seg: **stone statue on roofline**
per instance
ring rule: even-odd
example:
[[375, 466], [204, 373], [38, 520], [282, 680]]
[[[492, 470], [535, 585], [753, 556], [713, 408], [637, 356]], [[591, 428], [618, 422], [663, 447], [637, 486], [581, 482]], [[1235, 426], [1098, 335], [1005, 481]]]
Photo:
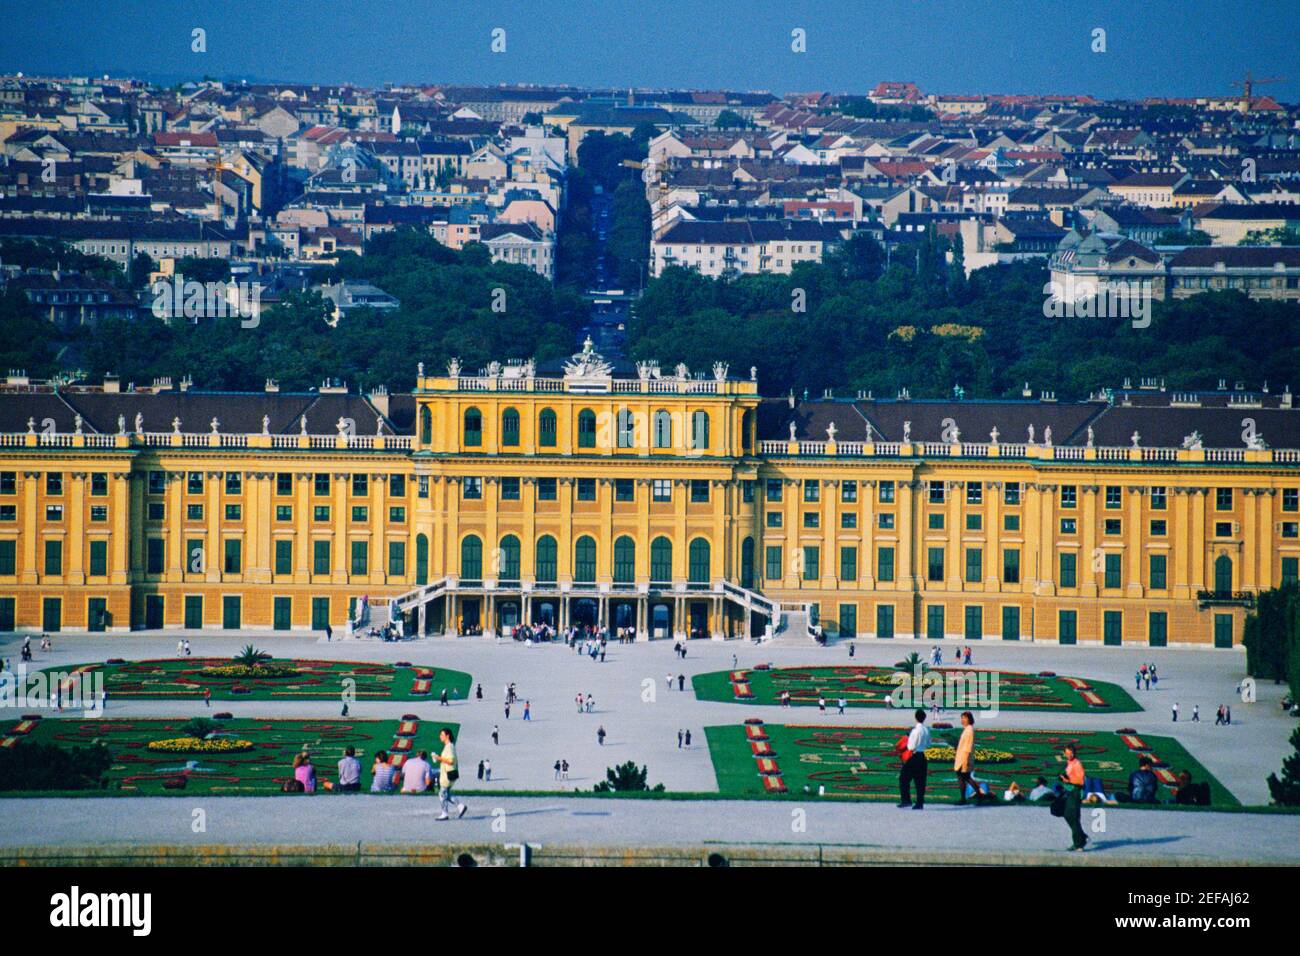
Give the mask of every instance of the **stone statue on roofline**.
[[1035, 442], [1035, 431], [1034, 427], [1031, 422], [1028, 426], [1028, 444], [1033, 445]]
[[461, 366], [459, 358], [453, 357], [447, 362], [447, 374], [449, 378], [459, 378], [461, 371]]
[[1140, 433], [1135, 430], [1131, 437], [1131, 447], [1135, 449], [1140, 448]]
[[1181, 446], [1183, 450], [1202, 450], [1203, 446], [1203, 439], [1201, 433], [1195, 429], [1192, 433], [1184, 437]]
[[990, 444], [997, 445], [999, 438], [999, 430], [995, 424], [990, 431]]
[[211, 434], [215, 435], [219, 433], [219, 429], [220, 423], [218, 418], [214, 416], [211, 420], [210, 425], [211, 430]]
[[833, 420], [827, 427], [826, 431], [827, 433], [827, 438], [829, 442], [834, 442], [837, 429]]
[[269, 415], [264, 414], [262, 418], [262, 430], [261, 434], [264, 436], [269, 435], [269, 426], [270, 420]]
[[793, 420], [789, 422], [789, 439], [792, 443], [797, 440], [797, 424]]
[[134, 433], [138, 435], [143, 435], [143, 417], [142, 413], [137, 412], [134, 419]]
[[74, 415], [74, 434], [79, 435], [83, 434], [83, 417], [79, 414]]
[[1086, 447], [1090, 448], [1094, 447], [1094, 430], [1092, 426], [1088, 426], [1086, 432]]
[[910, 442], [911, 434], [911, 423], [909, 419], [903, 423], [903, 434], [902, 441], [906, 443]]
[[729, 368], [728, 364], [724, 362], [718, 361], [713, 364], [713, 374], [716, 381], [721, 382], [726, 380]]
[[173, 418], [172, 427], [173, 434], [179, 435], [181, 431], [182, 420], [177, 416]]
[[126, 420], [124, 415], [119, 414], [118, 419], [118, 435], [126, 435]]
[[1263, 437], [1262, 432], [1256, 432], [1246, 438], [1246, 448], [1249, 450], [1264, 450], [1269, 447]]
[[1044, 442], [1045, 446], [1050, 448], [1053, 444], [1052, 429], [1050, 425], [1044, 429]]
[[308, 435], [308, 422], [305, 414], [302, 414], [300, 421], [300, 434], [304, 437]]

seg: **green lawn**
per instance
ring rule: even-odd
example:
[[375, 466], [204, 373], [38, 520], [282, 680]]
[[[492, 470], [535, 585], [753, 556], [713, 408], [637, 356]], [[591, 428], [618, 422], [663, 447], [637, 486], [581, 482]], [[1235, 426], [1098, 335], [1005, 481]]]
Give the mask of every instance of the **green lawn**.
[[194, 658], [110, 662], [48, 669], [43, 673], [104, 672], [104, 687], [110, 699], [203, 699], [205, 689], [210, 689], [213, 700], [296, 700], [342, 699], [346, 681], [351, 680], [353, 700], [421, 701], [437, 699], [445, 687], [451, 699], [467, 699], [472, 681], [469, 673], [425, 666], [397, 666], [385, 663], [312, 660], [275, 659], [265, 663], [290, 668], [292, 672], [284, 676], [227, 676], [210, 670], [233, 665], [229, 658]]
[[[698, 699], [764, 705], [779, 704], [782, 692], [789, 692], [791, 706], [815, 706], [822, 695], [830, 708], [843, 696], [848, 707], [885, 707], [885, 697], [897, 690], [896, 675], [907, 673], [890, 667], [866, 665], [813, 666], [712, 672], [696, 675], [692, 681]], [[1135, 712], [1143, 709], [1123, 688], [1115, 684], [1078, 678], [952, 666], [926, 670], [926, 675], [940, 675], [946, 680], [970, 674], [991, 692], [995, 686], [998, 709], [1049, 712]], [[951, 701], [946, 706], [988, 710], [986, 699], [978, 707]]]
[[[190, 718], [152, 719], [111, 719], [106, 717], [85, 719], [47, 718], [32, 722], [0, 721], [0, 747], [22, 747], [29, 741], [71, 748], [103, 743], [114, 758], [108, 773], [108, 791], [80, 791], [142, 796], [184, 794], [235, 796], [278, 794], [284, 781], [291, 775], [294, 756], [306, 749], [311, 755], [317, 772], [318, 794], [324, 793], [323, 781], [336, 779], [338, 762], [348, 745], [354, 746], [362, 765], [361, 790], [369, 791], [374, 752], [383, 749], [393, 753], [440, 752], [439, 731], [445, 725], [457, 733], [459, 725], [424, 719], [403, 727], [403, 721], [299, 720], [236, 719], [219, 721], [216, 733], [208, 738], [251, 742], [253, 748], [235, 753], [194, 755], [150, 751], [148, 743], [185, 736], [182, 729]], [[395, 750], [395, 741], [410, 740], [409, 750]], [[27, 726], [27, 733], [14, 732]]]
[[[762, 724], [757, 732], [768, 739], [751, 741], [744, 725], [706, 726], [706, 736], [721, 793], [745, 798], [771, 793], [759, 772], [758, 751], [767, 750], [786, 792], [793, 794], [815, 793], [824, 785], [827, 795], [886, 800], [897, 800], [899, 761], [892, 748], [906, 729]], [[1040, 775], [1053, 783], [1064, 768], [1059, 752], [1066, 742], [1075, 742], [1088, 775], [1101, 777], [1106, 793], [1127, 792], [1127, 776], [1136, 769], [1139, 757], [1146, 752], [1164, 763], [1156, 771], [1190, 771], [1194, 780], [1210, 782], [1212, 806], [1239, 806], [1238, 801], [1173, 738], [1142, 735], [1139, 750], [1130, 747], [1123, 736], [1110, 732], [1013, 731], [977, 731], [975, 776], [988, 782], [999, 798], [1013, 780], [1028, 791]], [[935, 752], [931, 757], [926, 801], [953, 802], [957, 799], [956, 778], [952, 771], [952, 755]], [[934, 746], [955, 746], [960, 731], [942, 729], [934, 731]], [[1164, 799], [1172, 799], [1172, 790], [1164, 790]]]

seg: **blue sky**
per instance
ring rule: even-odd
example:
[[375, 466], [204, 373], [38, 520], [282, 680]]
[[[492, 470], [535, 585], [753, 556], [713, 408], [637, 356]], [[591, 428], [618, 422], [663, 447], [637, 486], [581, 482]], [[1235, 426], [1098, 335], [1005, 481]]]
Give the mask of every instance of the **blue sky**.
[[[1286, 82], [1259, 88], [1281, 99], [1300, 100], [1300, 1], [1172, 0], [1101, 2], [922, 0], [811, 2], [760, 0], [367, 0], [0, 0], [0, 71], [188, 77], [380, 84], [385, 82], [566, 83], [589, 86], [864, 91], [880, 79], [914, 80], [927, 92], [1089, 93], [1104, 97], [1217, 95], [1233, 92], [1229, 83], [1250, 68], [1257, 76], [1286, 75]], [[207, 30], [207, 53], [191, 52], [191, 30]], [[806, 30], [807, 53], [791, 52], [793, 29]], [[491, 53], [492, 30], [505, 29], [506, 52]], [[1091, 51], [1095, 28], [1105, 29], [1106, 53]]]

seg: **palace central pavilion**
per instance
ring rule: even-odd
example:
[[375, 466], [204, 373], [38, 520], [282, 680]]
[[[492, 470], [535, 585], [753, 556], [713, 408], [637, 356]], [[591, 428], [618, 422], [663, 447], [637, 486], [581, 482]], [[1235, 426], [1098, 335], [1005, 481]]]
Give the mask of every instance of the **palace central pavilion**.
[[736, 377], [720, 362], [707, 372], [608, 363], [588, 345], [563, 364], [497, 363], [472, 373], [452, 361], [441, 375], [420, 371], [413, 393], [359, 395], [329, 384], [309, 393], [210, 393], [164, 379], [146, 388], [33, 383], [14, 373], [0, 389], [0, 631], [238, 628], [289, 631], [341, 626], [363, 594], [378, 608], [397, 597], [410, 631], [499, 634], [522, 622], [635, 627], [639, 637], [745, 637], [788, 622], [819, 621], [828, 636], [1029, 640], [1066, 643], [1234, 645], [1257, 592], [1297, 579], [1300, 548], [1300, 418], [1289, 391], [1172, 393], [1149, 383], [1070, 404], [1045, 397], [995, 401], [760, 398], [754, 374]]

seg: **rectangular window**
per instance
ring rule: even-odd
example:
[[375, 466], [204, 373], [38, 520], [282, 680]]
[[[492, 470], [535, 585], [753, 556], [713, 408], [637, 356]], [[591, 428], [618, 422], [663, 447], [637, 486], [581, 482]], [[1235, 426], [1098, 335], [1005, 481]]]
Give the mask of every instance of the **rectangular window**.
[[803, 512], [803, 527], [806, 529], [815, 529], [820, 527], [820, 513], [815, 511]]
[[1148, 631], [1150, 647], [1163, 647], [1167, 645], [1167, 612], [1159, 611], [1153, 611], [1149, 613]]
[[1060, 489], [1060, 507], [1063, 509], [1073, 509], [1077, 507], [1077, 486], [1071, 485], [1062, 485]]
[[654, 479], [652, 483], [652, 497], [654, 502], [667, 502], [671, 501], [671, 480], [667, 479]]
[[471, 476], [463, 478], [463, 498], [466, 500], [480, 500], [482, 497], [482, 477]]
[[[91, 522], [106, 522], [108, 519], [108, 510], [107, 506], [99, 505], [93, 505], [90, 509], [90, 518]], [[0, 506], [0, 520], [3, 520], [3, 506]]]
[[389, 484], [389, 493], [391, 498], [400, 499], [405, 497], [407, 493], [406, 484], [406, 476], [399, 474], [390, 475]]
[[[537, 496], [539, 501], [553, 501], [557, 500], [557, 479], [553, 478], [538, 478], [536, 486], [537, 488]], [[592, 481], [592, 498], [588, 500], [594, 500], [594, 478]], [[580, 501], [581, 499], [581, 479], [580, 481]]]
[[806, 502], [818, 502], [820, 499], [820, 482], [816, 480], [805, 480], [803, 483], [803, 500]]
[[1077, 611], [1071, 610], [1060, 610], [1058, 617], [1058, 640], [1060, 644], [1073, 645], [1077, 643]]
[[1229, 538], [1233, 536], [1233, 522], [1215, 522], [1215, 536], [1221, 538]]
[[840, 638], [856, 638], [857, 626], [857, 604], [839, 604], [839, 612], [838, 629]]
[[1020, 637], [1020, 608], [1016, 606], [1002, 606], [1002, 640], [1018, 641]]
[[817, 581], [820, 577], [820, 548], [816, 546], [803, 546], [803, 577], [805, 581]]
[[[12, 539], [0, 540], [0, 576], [11, 576], [16, 574], [16, 541]], [[91, 541], [92, 567], [94, 563], [93, 558], [96, 544], [106, 545], [105, 542]], [[97, 573], [92, 570], [92, 574]]]
[[932, 582], [942, 582], [944, 579], [944, 562], [945, 554], [943, 548], [928, 548], [928, 568], [927, 579]]
[[1011, 506], [1015, 506], [1020, 504], [1021, 492], [1021, 487], [1019, 482], [1007, 482], [1004, 487], [1004, 504]]
[[1004, 516], [1004, 530], [1009, 531], [1020, 531], [1020, 516], [1016, 514], [1008, 514]]
[[1152, 554], [1150, 558], [1150, 589], [1161, 590], [1167, 589], [1167, 557], [1162, 554]]
[[223, 621], [223, 628], [232, 630], [241, 628], [242, 614], [241, 597], [234, 595], [226, 595], [222, 597]]
[[1122, 555], [1117, 553], [1105, 553], [1104, 558], [1104, 580], [1103, 587], [1113, 589], [1122, 587]]
[[982, 616], [983, 610], [981, 606], [966, 606], [964, 617], [964, 639], [969, 640], [982, 640]]
[[1163, 537], [1167, 535], [1167, 522], [1163, 519], [1154, 519], [1150, 521], [1150, 535], [1154, 537]]
[[967, 482], [966, 491], [966, 503], [969, 505], [981, 505], [983, 500], [982, 495], [982, 482]]
[[1216, 509], [1221, 511], [1232, 510], [1233, 506], [1233, 488], [1216, 488]]
[[1106, 486], [1105, 491], [1105, 509], [1118, 509], [1122, 507], [1122, 488], [1119, 486]]
[[1077, 533], [1077, 520], [1073, 518], [1062, 518], [1060, 522], [1060, 533], [1064, 535], [1073, 535]]
[[895, 609], [893, 605], [878, 605], [876, 609], [876, 638], [894, 638], [894, 621]]
[[313, 542], [313, 573], [317, 575], [326, 575], [330, 574], [331, 554], [331, 543], [327, 540], [318, 540]]
[[982, 581], [983, 573], [983, 567], [982, 548], [967, 548], [965, 554], [966, 561], [965, 576], [966, 583], [978, 583]]
[[351, 510], [351, 520], [355, 523], [364, 523], [368, 521], [368, 506], [353, 506]]
[[1294, 522], [1283, 522], [1281, 526], [1281, 537], [1287, 539], [1294, 539], [1300, 537], [1300, 523]]
[[891, 512], [881, 512], [878, 516], [878, 525], [880, 529], [887, 530], [891, 530], [895, 528], [895, 515]]
[[895, 481], [880, 481], [878, 488], [878, 499], [880, 503], [887, 504], [892, 504], [895, 500]]
[[326, 597], [312, 597], [311, 602], [311, 626], [313, 630], [322, 631], [330, 624], [330, 599]]
[[782, 479], [767, 479], [766, 484], [765, 496], [768, 502], [781, 502], [783, 499], [783, 483]]
[[402, 506], [389, 507], [388, 517], [389, 523], [396, 524], [404, 524], [406, 521], [406, 508]]
[[44, 574], [54, 576], [62, 574], [62, 540], [46, 540], [44, 551]]
[[189, 629], [201, 629], [203, 625], [203, 599], [201, 595], [185, 595], [184, 600], [184, 628]]
[[1300, 583], [1300, 557], [1288, 556], [1281, 558], [1281, 578], [1280, 582], [1281, 586], [1285, 587], [1292, 584]]
[[937, 512], [928, 514], [928, 530], [942, 530], [945, 526], [945, 517], [943, 513]]
[[858, 486], [856, 480], [846, 480], [841, 483], [841, 503], [856, 503], [858, 499]]
[[1122, 612], [1118, 611], [1108, 610], [1103, 612], [1103, 644], [1109, 646], [1122, 646]]
[[857, 580], [857, 548], [852, 546], [840, 547], [840, 580], [850, 582]]
[[204, 512], [203, 504], [199, 503], [186, 504], [186, 520], [200, 522], [203, 520]]
[[351, 546], [351, 574], [355, 576], [368, 575], [368, 541], [352, 541]]
[[755, 499], [755, 481], [746, 479], [741, 481], [742, 503], [748, 504], [753, 503]]
[[165, 567], [165, 540], [161, 538], [146, 538], [146, 573], [156, 575], [163, 574]]
[[224, 572], [228, 574], [237, 574], [242, 572], [242, 541], [238, 539], [225, 539], [224, 544]]
[[400, 578], [406, 574], [405, 560], [406, 561], [405, 541], [389, 541], [388, 546], [388, 575]]
[[421, 499], [428, 499], [430, 495], [430, 481], [429, 476], [425, 475], [417, 476], [417, 497]]
[[275, 505], [275, 520], [278, 522], [288, 522], [292, 520], [293, 510], [292, 506], [288, 505]]
[[147, 493], [151, 495], [161, 495], [166, 493], [166, 473], [162, 471], [152, 470], [147, 473]]
[[62, 522], [64, 514], [62, 505], [51, 504], [46, 506], [45, 513], [45, 520], [48, 522]]
[[1300, 510], [1300, 488], [1284, 488], [1282, 491], [1282, 510], [1285, 512], [1295, 512]]
[[185, 561], [186, 569], [189, 573], [199, 574], [204, 572], [205, 568], [204, 560], [205, 554], [204, 541], [200, 539], [189, 539], [186, 543]]
[[16, 472], [12, 471], [2, 471], [0, 474], [0, 495], [12, 495], [16, 494]]
[[971, 513], [966, 515], [965, 527], [969, 531], [978, 531], [982, 529], [982, 515], [978, 513]]
[[1122, 534], [1122, 519], [1117, 519], [1109, 518], [1104, 520], [1103, 531], [1104, 535], [1109, 536], [1118, 536]]
[[288, 496], [292, 494], [293, 488], [293, 478], [291, 473], [276, 473], [276, 496]]
[[240, 521], [242, 513], [242, 508], [240, 504], [226, 504], [224, 510], [225, 519], [228, 521]]
[[1077, 588], [1077, 554], [1073, 552], [1062, 552], [1059, 557], [1060, 583], [1061, 588]]
[[500, 490], [501, 500], [506, 501], [518, 501], [521, 497], [521, 485], [519, 477], [514, 476], [510, 477], [503, 477], [500, 481]]
[[882, 582], [893, 582], [895, 578], [895, 549], [891, 547], [882, 547], [878, 549], [877, 562], [877, 579]]
[[[89, 542], [89, 574], [93, 576], [103, 576], [107, 574], [107, 565], [108, 541], [100, 539], [96, 539]], [[1, 568], [0, 573], [6, 573]]]
[[313, 478], [313, 493], [317, 496], [328, 496], [330, 493], [330, 475], [327, 473], [316, 473]]
[[692, 479], [690, 483], [690, 501], [693, 503], [707, 503], [709, 500], [709, 480]]
[[187, 475], [187, 493], [193, 495], [202, 494], [204, 489], [204, 480], [202, 472], [189, 472]]
[[783, 560], [783, 548], [779, 546], [766, 546], [765, 551], [765, 579], [778, 582], [784, 577]]
[[1166, 510], [1167, 504], [1167, 489], [1162, 486], [1156, 486], [1151, 488], [1150, 497], [1150, 506], [1152, 510], [1157, 510], [1161, 511]]
[[1020, 583], [1020, 549], [1007, 548], [1003, 553], [1004, 562], [1003, 573], [1003, 583], [1008, 584]]
[[238, 472], [227, 472], [225, 476], [225, 492], [229, 495], [238, 495], [242, 493], [242, 473]]
[[165, 516], [166, 507], [164, 502], [147, 502], [146, 507], [146, 520], [153, 522], [160, 522], [164, 520]]
[[766, 514], [766, 526], [769, 528], [781, 528], [783, 524], [783, 513], [779, 511], [768, 511]]
[[935, 480], [928, 481], [928, 499], [931, 504], [943, 504], [946, 499], [946, 486], [943, 481]]
[[275, 539], [274, 573], [278, 575], [289, 575], [293, 573], [293, 543], [291, 539]]
[[46, 494], [52, 496], [63, 495], [63, 488], [62, 473], [56, 472], [50, 472], [46, 474]]
[[842, 512], [840, 525], [842, 529], [850, 530], [858, 527], [857, 515], [855, 512]]
[[317, 522], [328, 522], [330, 519], [330, 506], [326, 505], [317, 505], [313, 507], [313, 520]]
[[945, 636], [945, 609], [943, 605], [928, 605], [926, 609], [926, 638], [933, 640], [942, 640]]
[[615, 481], [615, 502], [633, 502], [635, 499], [635, 489], [634, 480], [629, 478], [617, 478]]
[[92, 473], [91, 478], [91, 495], [95, 497], [107, 496], [108, 492], [108, 477], [106, 473]]
[[292, 616], [292, 598], [278, 596], [273, 598], [273, 630], [291, 630]]
[[364, 497], [368, 496], [368, 475], [363, 473], [352, 474], [351, 484], [353, 485], [351, 491], [353, 496], [360, 497]]

